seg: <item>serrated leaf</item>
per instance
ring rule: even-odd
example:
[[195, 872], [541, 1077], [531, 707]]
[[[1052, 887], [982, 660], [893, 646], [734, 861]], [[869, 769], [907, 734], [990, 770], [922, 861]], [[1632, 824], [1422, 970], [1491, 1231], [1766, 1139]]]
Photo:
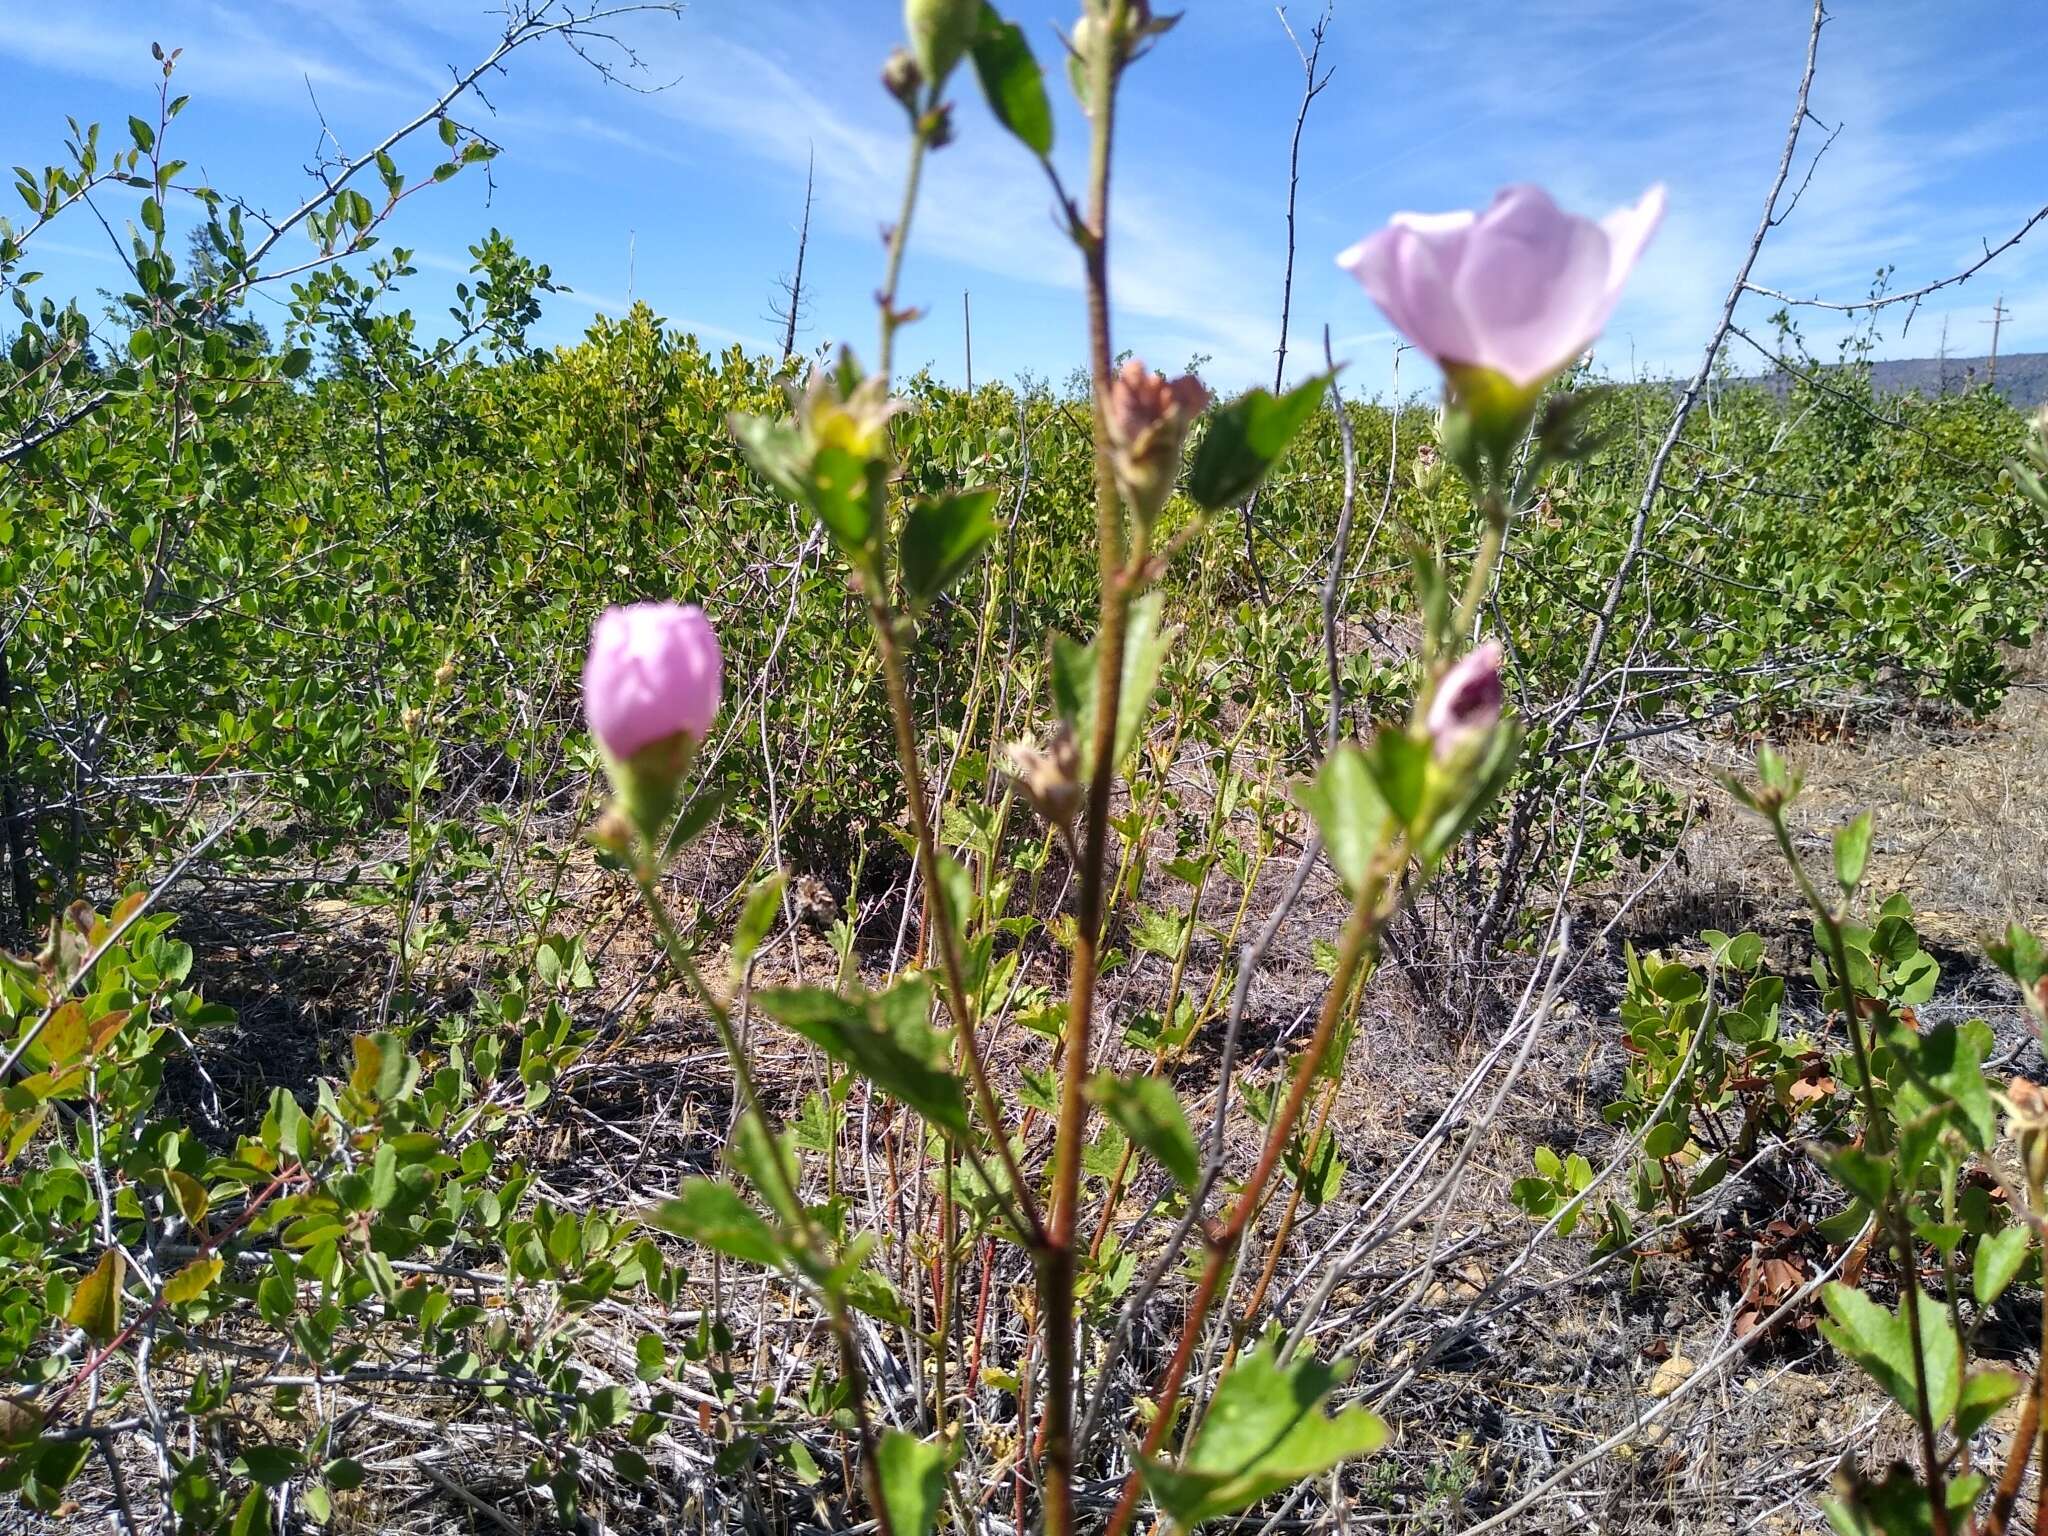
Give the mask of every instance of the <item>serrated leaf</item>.
[[945, 1066], [945, 1038], [929, 1026], [931, 991], [928, 979], [915, 975], [878, 995], [857, 988], [845, 996], [817, 987], [786, 988], [762, 993], [756, 998], [763, 1011], [941, 1129], [963, 1136], [969, 1129], [961, 1080]]
[[1088, 1096], [1140, 1147], [1150, 1154], [1182, 1189], [1193, 1189], [1200, 1178], [1200, 1155], [1182, 1104], [1170, 1083], [1160, 1076], [1142, 1075], [1124, 1078], [1103, 1071], [1091, 1077]]
[[1350, 1373], [1348, 1361], [1331, 1368], [1304, 1356], [1281, 1366], [1276, 1360], [1277, 1348], [1263, 1347], [1243, 1356], [1222, 1379], [1194, 1441], [1178, 1467], [1149, 1459], [1141, 1464], [1145, 1482], [1162, 1510], [1181, 1529], [1245, 1509], [1267, 1496], [1315, 1476], [1349, 1458], [1379, 1449], [1387, 1442], [1387, 1425], [1361, 1406], [1353, 1405], [1330, 1417], [1320, 1410], [1333, 1389]]
[[2023, 1223], [2017, 1221], [2001, 1231], [1985, 1235], [1978, 1243], [1973, 1262], [1973, 1282], [1976, 1298], [1980, 1306], [1989, 1307], [2007, 1289], [2025, 1262], [2030, 1245], [2031, 1229]]
[[1866, 811], [1836, 833], [1833, 844], [1834, 868], [1838, 882], [1845, 891], [1853, 892], [1862, 882], [1871, 845], [1874, 825], [1872, 814]]
[[1313, 416], [1332, 376], [1325, 374], [1311, 379], [1276, 397], [1264, 389], [1255, 389], [1215, 411], [1193, 456], [1187, 479], [1187, 493], [1199, 505], [1210, 512], [1238, 503], [1259, 485], [1277, 463], [1302, 426]]
[[[1911, 1333], [1903, 1315], [1883, 1308], [1859, 1290], [1835, 1281], [1826, 1287], [1823, 1300], [1833, 1322], [1823, 1321], [1819, 1327], [1829, 1342], [1864, 1368], [1910, 1415], [1919, 1411]], [[1923, 1294], [1917, 1298], [1921, 1357], [1927, 1374], [1929, 1410], [1937, 1427], [1945, 1423], [1955, 1408], [1961, 1387], [1961, 1350], [1947, 1309]]]
[[957, 1441], [926, 1442], [905, 1431], [892, 1428], [884, 1433], [876, 1449], [877, 1476], [893, 1536], [931, 1536], [944, 1499], [947, 1475], [958, 1453]]
[[1366, 762], [1363, 750], [1348, 742], [1335, 749], [1326, 759], [1314, 779], [1295, 787], [1295, 800], [1313, 817], [1321, 833], [1326, 851], [1341, 880], [1355, 892], [1364, 881], [1384, 839], [1391, 812]]
[[971, 49], [974, 68], [991, 111], [999, 123], [1042, 159], [1050, 154], [1054, 140], [1054, 123], [1041, 69], [1021, 29], [1000, 16], [991, 4], [983, 6], [979, 31]]
[[2021, 1391], [2025, 1384], [2021, 1377], [2010, 1371], [1990, 1366], [1965, 1377], [1956, 1408], [1956, 1434], [1967, 1440], [1992, 1420], [1998, 1412]]
[[[1127, 621], [1114, 750], [1119, 767], [1138, 741], [1167, 649], [1178, 632], [1178, 626], [1158, 627], [1165, 595], [1156, 589], [1132, 602]], [[1081, 777], [1084, 781], [1092, 774], [1098, 687], [1097, 641], [1084, 646], [1067, 635], [1054, 632], [1050, 648], [1051, 688], [1055, 712], [1072, 730], [1079, 749]]]
[[905, 518], [898, 542], [898, 559], [905, 593], [916, 607], [926, 607], [952, 585], [975, 561], [998, 529], [993, 514], [998, 492], [992, 487], [917, 499]]
[[770, 1267], [778, 1266], [787, 1252], [777, 1234], [731, 1185], [711, 1178], [685, 1179], [676, 1198], [663, 1202], [653, 1213], [653, 1222], [663, 1230], [735, 1259]]

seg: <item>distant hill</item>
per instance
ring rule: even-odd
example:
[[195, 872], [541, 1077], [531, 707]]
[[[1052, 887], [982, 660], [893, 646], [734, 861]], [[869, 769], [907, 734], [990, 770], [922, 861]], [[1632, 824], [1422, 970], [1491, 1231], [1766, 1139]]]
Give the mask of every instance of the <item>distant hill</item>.
[[[1930, 397], [1958, 393], [1986, 382], [1991, 375], [1988, 357], [1960, 358], [1883, 359], [1870, 364], [1874, 390], [1880, 395], [1915, 393]], [[2024, 411], [2048, 404], [2048, 352], [2002, 354], [1997, 361], [1995, 386], [1999, 394]], [[1780, 392], [1786, 386], [1786, 375], [1757, 376], [1746, 381]]]

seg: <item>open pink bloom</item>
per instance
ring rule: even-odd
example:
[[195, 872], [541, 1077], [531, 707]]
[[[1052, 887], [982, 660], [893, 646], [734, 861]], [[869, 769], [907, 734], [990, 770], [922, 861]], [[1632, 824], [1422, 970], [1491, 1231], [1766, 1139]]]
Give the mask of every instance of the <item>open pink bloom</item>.
[[1437, 758], [1445, 758], [1475, 734], [1491, 730], [1500, 720], [1505, 694], [1500, 673], [1503, 657], [1502, 646], [1489, 640], [1455, 663], [1440, 681], [1425, 721]]
[[1595, 339], [1609, 318], [1631, 271], [1662, 218], [1666, 197], [1662, 185], [1652, 186], [1637, 203], [1596, 221], [1562, 211], [1541, 187], [1520, 185], [1501, 189], [1484, 213], [1404, 214], [1337, 257], [1398, 329], [1442, 366], [1490, 369], [1521, 389], [1532, 388], [1571, 365]]
[[596, 623], [584, 672], [585, 711], [592, 733], [611, 759], [621, 763], [649, 746], [684, 733], [701, 740], [717, 715], [721, 697], [722, 659], [717, 637], [701, 608], [667, 602], [651, 602], [609, 607]]

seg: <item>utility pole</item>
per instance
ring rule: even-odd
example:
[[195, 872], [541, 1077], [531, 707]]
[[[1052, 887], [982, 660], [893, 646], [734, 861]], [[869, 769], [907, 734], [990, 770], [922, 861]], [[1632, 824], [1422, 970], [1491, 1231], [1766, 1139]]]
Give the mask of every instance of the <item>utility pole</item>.
[[1992, 329], [1988, 382], [1995, 388], [1999, 339], [2003, 319], [2012, 317], [2009, 311], [2003, 306], [2002, 294], [1995, 300], [1992, 319], [1984, 323], [1989, 324]]
[[1941, 337], [1938, 353], [1938, 397], [1946, 398], [1948, 390], [1948, 340], [1950, 319], [1944, 315]]
[[963, 289], [963, 328], [965, 351], [966, 383], [966, 393], [971, 399], [973, 390], [971, 320], [970, 292]]

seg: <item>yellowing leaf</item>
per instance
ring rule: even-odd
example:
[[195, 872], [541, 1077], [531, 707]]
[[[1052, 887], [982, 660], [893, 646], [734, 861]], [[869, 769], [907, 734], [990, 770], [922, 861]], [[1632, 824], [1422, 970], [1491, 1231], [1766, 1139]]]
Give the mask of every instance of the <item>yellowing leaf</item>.
[[68, 1322], [81, 1329], [96, 1343], [105, 1344], [119, 1332], [121, 1326], [122, 1292], [126, 1263], [125, 1256], [119, 1248], [108, 1248], [91, 1273], [78, 1285], [66, 1316]]
[[162, 1292], [163, 1300], [172, 1305], [180, 1305], [194, 1300], [205, 1293], [223, 1271], [223, 1260], [217, 1255], [207, 1255], [193, 1260], [165, 1282]]

